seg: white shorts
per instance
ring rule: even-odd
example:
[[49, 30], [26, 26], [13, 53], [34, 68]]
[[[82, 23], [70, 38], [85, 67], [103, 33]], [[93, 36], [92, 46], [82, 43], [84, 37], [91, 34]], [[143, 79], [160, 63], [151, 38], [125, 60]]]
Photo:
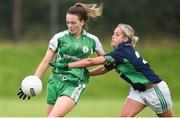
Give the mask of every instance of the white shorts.
[[166, 83], [167, 82], [161, 81], [160, 84], [159, 82], [155, 88], [148, 89], [143, 92], [139, 92], [138, 90], [134, 90], [131, 86], [130, 92], [128, 96], [128, 98], [135, 100], [139, 102], [148, 106], [158, 114], [163, 113], [169, 109], [171, 106], [172, 108], [172, 102], [170, 92], [168, 87]]

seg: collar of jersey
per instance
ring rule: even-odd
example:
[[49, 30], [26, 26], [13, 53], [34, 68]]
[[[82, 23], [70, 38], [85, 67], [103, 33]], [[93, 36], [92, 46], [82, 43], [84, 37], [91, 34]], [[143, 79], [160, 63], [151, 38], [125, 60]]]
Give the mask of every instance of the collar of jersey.
[[[87, 31], [83, 29], [81, 33], [81, 36], [86, 36], [87, 35]], [[68, 31], [69, 35], [73, 36], [73, 34]]]
[[131, 41], [128, 41], [123, 43], [125, 46], [132, 46], [132, 42]]
[[130, 41], [126, 41], [128, 42], [124, 42], [117, 45], [118, 46], [113, 47], [113, 49], [118, 49], [116, 48], [120, 45], [131, 46], [132, 46], [132, 42]]

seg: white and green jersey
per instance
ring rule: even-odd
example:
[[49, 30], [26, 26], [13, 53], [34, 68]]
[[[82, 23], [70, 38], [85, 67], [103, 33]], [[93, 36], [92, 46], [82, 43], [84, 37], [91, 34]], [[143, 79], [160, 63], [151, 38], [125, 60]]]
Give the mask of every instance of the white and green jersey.
[[[67, 63], [77, 61], [84, 58], [88, 58], [94, 51], [103, 51], [102, 45], [97, 37], [89, 33], [84, 30], [83, 29], [82, 34], [80, 38], [76, 38], [67, 30], [62, 32], [61, 32], [54, 35], [54, 37], [50, 40], [49, 44], [49, 48], [56, 52], [56, 55], [55, 62]], [[71, 68], [62, 70], [56, 69], [58, 68], [53, 68], [53, 73], [57, 73], [71, 81], [79, 81], [83, 82], [88, 83], [89, 75], [88, 70], [85, 68]]]

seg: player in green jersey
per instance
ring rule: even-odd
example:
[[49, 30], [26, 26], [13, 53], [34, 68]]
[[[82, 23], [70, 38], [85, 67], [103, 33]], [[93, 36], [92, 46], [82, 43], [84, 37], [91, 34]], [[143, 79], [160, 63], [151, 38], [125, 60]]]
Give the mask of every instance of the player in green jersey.
[[[103, 8], [102, 4], [87, 4], [77, 3], [68, 9], [66, 16], [66, 21], [68, 29], [59, 33], [55, 34], [53, 38], [50, 40], [48, 49], [42, 61], [39, 65], [34, 75], [40, 78], [49, 66], [49, 62], [52, 67], [53, 67], [52, 71], [52, 75], [50, 77], [48, 81], [47, 90], [47, 115], [50, 117], [62, 117], [64, 116], [73, 109], [79, 99], [80, 96], [88, 83], [89, 79], [89, 74], [87, 69], [85, 68], [62, 69], [59, 70], [58, 63], [67, 63], [77, 61], [81, 59], [87, 58], [95, 51], [98, 56], [105, 54], [103, 50], [102, 45], [97, 37], [87, 32], [84, 28], [86, 24], [89, 17], [94, 18], [101, 15]], [[55, 58], [54, 62], [51, 61]]]

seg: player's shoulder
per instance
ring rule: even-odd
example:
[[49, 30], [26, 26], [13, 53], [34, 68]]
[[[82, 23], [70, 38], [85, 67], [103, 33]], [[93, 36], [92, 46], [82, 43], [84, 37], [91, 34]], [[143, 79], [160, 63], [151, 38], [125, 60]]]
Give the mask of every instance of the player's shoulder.
[[135, 53], [135, 49], [133, 48], [131, 43], [122, 43], [117, 46], [115, 51], [121, 52], [122, 54], [122, 52], [126, 55], [133, 55]]
[[124, 43], [120, 43], [117, 47], [117, 49], [133, 49], [132, 44], [131, 42], [126, 42]]
[[86, 37], [96, 41], [100, 39], [95, 35], [88, 32], [84, 30], [83, 31], [83, 35], [87, 36]]
[[68, 30], [64, 30], [64, 31], [59, 32], [54, 35], [53, 38], [59, 39], [58, 38], [64, 37], [64, 36], [69, 34]]

